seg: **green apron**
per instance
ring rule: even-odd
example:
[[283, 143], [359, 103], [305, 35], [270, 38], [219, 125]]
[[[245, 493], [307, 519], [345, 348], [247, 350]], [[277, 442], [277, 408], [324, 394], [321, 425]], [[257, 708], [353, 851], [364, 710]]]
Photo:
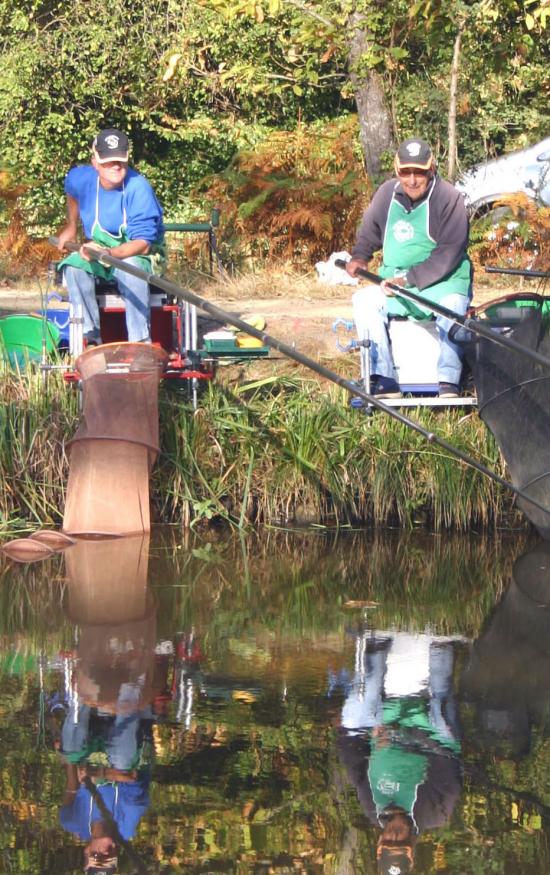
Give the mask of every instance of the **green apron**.
[[[379, 273], [385, 280], [404, 276], [409, 269], [425, 261], [436, 247], [436, 242], [429, 236], [429, 217], [430, 195], [425, 201], [409, 212], [396, 200], [394, 195], [390, 204], [383, 243], [383, 263]], [[422, 290], [409, 286], [410, 290], [420, 296], [438, 303], [449, 294], [469, 295], [471, 282], [471, 265], [468, 257], [464, 255], [463, 259], [453, 271], [441, 280]], [[387, 298], [387, 313], [394, 316], [411, 317], [418, 320], [431, 319], [434, 313], [397, 296]]]
[[[118, 235], [114, 235], [102, 228], [99, 219], [99, 188], [100, 182], [97, 178], [95, 216], [91, 238], [95, 242], [106, 248], [111, 248], [131, 241], [126, 232], [126, 210], [124, 206], [122, 223], [119, 229]], [[131, 256], [137, 262], [136, 266], [148, 273], [161, 275], [166, 264], [166, 249], [164, 239], [152, 244], [150, 253], [146, 255]], [[114, 275], [114, 268], [101, 264], [96, 261], [87, 261], [77, 252], [73, 252], [59, 263], [58, 269], [67, 266], [72, 266], [83, 270], [103, 280], [112, 280]], [[123, 185], [123, 200], [125, 190]]]

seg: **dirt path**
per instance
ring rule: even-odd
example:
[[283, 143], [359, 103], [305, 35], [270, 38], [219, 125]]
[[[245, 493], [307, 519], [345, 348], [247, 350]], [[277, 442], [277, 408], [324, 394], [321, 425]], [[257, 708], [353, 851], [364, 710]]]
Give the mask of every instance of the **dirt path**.
[[[309, 354], [315, 351], [320, 355], [337, 355], [336, 336], [332, 329], [333, 322], [340, 317], [351, 320], [351, 300], [349, 290], [343, 287], [343, 292], [339, 290], [330, 296], [315, 299], [301, 297], [289, 299], [280, 297], [268, 298], [208, 297], [212, 302], [229, 312], [243, 316], [260, 315], [266, 320], [266, 331], [286, 343], [295, 344]], [[41, 311], [43, 297], [38, 289], [29, 290], [5, 287], [0, 289], [0, 315], [7, 315], [11, 313], [29, 313]]]
[[[221, 308], [241, 316], [261, 315], [265, 320], [267, 332], [273, 336], [315, 358], [334, 358], [340, 354], [336, 346], [337, 335], [333, 330], [333, 324], [339, 318], [347, 320], [352, 319], [351, 298], [353, 288], [342, 286], [329, 286], [312, 285], [310, 295], [302, 291], [292, 297], [285, 289], [285, 294], [274, 297], [241, 297], [237, 294], [228, 296], [221, 292], [207, 295], [208, 299]], [[5, 286], [0, 288], [0, 315], [18, 312], [28, 313], [40, 311], [45, 293], [45, 283], [42, 291], [37, 287], [29, 289]], [[511, 289], [500, 289], [493, 286], [490, 290], [480, 289], [474, 298], [475, 303], [509, 293]], [[340, 329], [338, 333], [342, 341], [355, 336]]]

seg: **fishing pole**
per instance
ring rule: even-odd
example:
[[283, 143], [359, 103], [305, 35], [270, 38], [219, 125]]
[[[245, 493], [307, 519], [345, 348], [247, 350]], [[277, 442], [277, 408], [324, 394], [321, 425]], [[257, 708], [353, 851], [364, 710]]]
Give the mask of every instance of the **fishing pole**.
[[[344, 378], [285, 343], [254, 327], [238, 317], [222, 309], [193, 292], [183, 289], [175, 283], [160, 276], [154, 275], [114, 257], [105, 249], [98, 249], [83, 245], [88, 256], [102, 264], [122, 270], [164, 290], [170, 295], [184, 300], [212, 316], [221, 323], [228, 323], [316, 373], [325, 379], [337, 385], [420, 434], [429, 442], [438, 446], [476, 470], [488, 477], [537, 509], [550, 515], [550, 509], [542, 505], [505, 479], [461, 450], [392, 407], [385, 404], [378, 398], [368, 393], [351, 381]], [[78, 252], [81, 248], [78, 244], [68, 243], [64, 247], [69, 251]], [[51, 236], [48, 242], [57, 247], [57, 238]]]
[[[511, 349], [530, 358], [537, 363], [550, 369], [550, 359], [540, 353], [530, 349], [508, 337], [502, 335], [483, 325], [477, 320], [471, 317], [460, 315], [442, 305], [425, 298], [414, 292], [388, 280], [384, 280], [381, 276], [363, 268], [358, 268], [357, 273], [360, 277], [368, 279], [377, 284], [385, 283], [396, 294], [422, 307], [430, 310], [468, 329], [473, 332], [506, 348]], [[345, 269], [347, 263], [341, 259], [336, 259], [334, 263], [338, 267]]]
[[550, 271], [528, 269], [508, 268], [501, 268], [494, 266], [485, 266], [484, 270], [488, 273], [496, 273], [529, 278], [550, 278]]

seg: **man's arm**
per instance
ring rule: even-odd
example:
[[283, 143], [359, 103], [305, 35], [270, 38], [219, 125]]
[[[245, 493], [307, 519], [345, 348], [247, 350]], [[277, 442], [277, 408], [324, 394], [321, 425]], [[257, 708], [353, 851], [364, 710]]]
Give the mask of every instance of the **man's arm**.
[[[162, 209], [151, 186], [146, 179], [138, 174], [133, 175], [128, 177], [126, 206], [127, 214], [127, 236], [134, 244], [139, 241], [148, 243], [149, 246], [162, 239], [164, 231]], [[136, 252], [131, 254], [146, 254], [146, 251]], [[128, 253], [116, 257], [129, 257]]]
[[395, 186], [395, 180], [387, 180], [375, 193], [369, 206], [365, 212], [358, 230], [355, 244], [352, 250], [352, 259], [347, 263], [346, 270], [352, 276], [356, 276], [358, 268], [367, 269], [368, 264], [374, 253], [382, 248], [389, 207]]
[[[138, 255], [144, 255], [148, 254], [151, 248], [151, 244], [145, 240], [132, 240], [125, 243], [112, 247], [108, 249], [109, 255], [119, 259], [123, 259]], [[87, 254], [84, 247], [98, 251], [101, 251], [107, 248], [94, 242], [88, 242], [83, 245], [80, 251], [81, 256], [89, 262], [90, 258]]]
[[64, 227], [60, 232], [58, 236], [58, 250], [63, 251], [67, 242], [75, 242], [77, 237], [79, 219], [80, 215], [78, 201], [72, 196], [67, 194], [66, 199], [67, 222]]
[[76, 764], [70, 763], [65, 763], [66, 783], [62, 803], [62, 807], [68, 806], [73, 804], [76, 795], [80, 786], [77, 767]]
[[467, 215], [462, 196], [448, 183], [439, 178], [430, 203], [430, 234], [436, 242], [436, 247], [425, 261], [408, 270], [406, 278], [409, 285], [413, 285], [420, 289], [424, 289], [441, 280], [452, 272], [465, 256], [468, 243], [469, 230]]

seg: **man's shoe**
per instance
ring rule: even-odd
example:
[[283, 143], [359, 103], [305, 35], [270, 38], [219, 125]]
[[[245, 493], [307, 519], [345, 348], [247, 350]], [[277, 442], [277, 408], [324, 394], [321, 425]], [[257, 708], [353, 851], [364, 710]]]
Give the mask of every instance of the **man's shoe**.
[[451, 383], [441, 382], [439, 385], [439, 394], [438, 392], [440, 398], [455, 398], [459, 397], [459, 386]]
[[370, 394], [381, 399], [401, 398], [402, 394], [399, 385], [395, 379], [377, 375], [373, 375], [371, 379], [371, 390]]

